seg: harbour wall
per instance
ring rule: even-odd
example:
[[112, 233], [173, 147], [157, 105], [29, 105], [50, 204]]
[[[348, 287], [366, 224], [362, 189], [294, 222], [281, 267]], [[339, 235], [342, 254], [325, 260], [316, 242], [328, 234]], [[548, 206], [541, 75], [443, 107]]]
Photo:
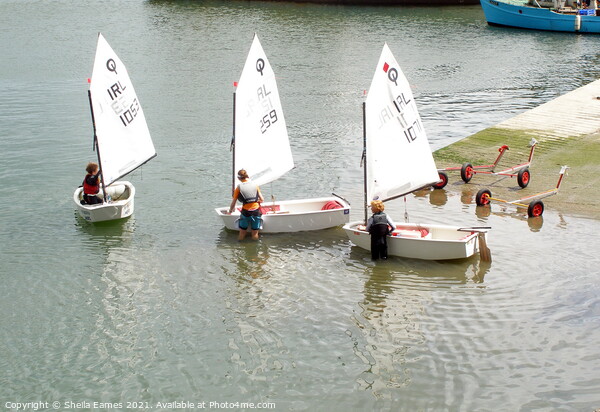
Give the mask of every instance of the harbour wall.
[[430, 7], [468, 5], [476, 5], [480, 4], [480, 0], [260, 0], [263, 1], [284, 2], [305, 3], [311, 3], [337, 5], [354, 6], [407, 6]]

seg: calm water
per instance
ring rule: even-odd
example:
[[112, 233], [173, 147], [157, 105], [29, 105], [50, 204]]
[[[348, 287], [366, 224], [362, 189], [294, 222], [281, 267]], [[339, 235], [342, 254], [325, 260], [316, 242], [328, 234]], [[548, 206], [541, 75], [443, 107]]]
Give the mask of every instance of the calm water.
[[[599, 38], [488, 28], [479, 7], [381, 9], [216, 1], [0, 1], [0, 410], [12, 409], [13, 402], [67, 402], [137, 402], [161, 411], [160, 402], [273, 402], [278, 410], [590, 411], [600, 407], [600, 297], [598, 241], [600, 222], [555, 213], [549, 198], [543, 221], [529, 222], [519, 213], [494, 207], [490, 215], [477, 215], [470, 196], [445, 191], [411, 196], [406, 204], [411, 221], [494, 226], [488, 242], [495, 260], [488, 266], [476, 259], [447, 263], [394, 260], [373, 265], [367, 252], [353, 247], [340, 229], [305, 234], [264, 236], [260, 242], [236, 242], [237, 235], [223, 230], [212, 208], [228, 204], [229, 187], [232, 84], [239, 77], [254, 32], [258, 33], [277, 75], [297, 168], [263, 191], [280, 199], [320, 196], [335, 191], [352, 201], [352, 218], [361, 218], [362, 174], [359, 164], [362, 130], [360, 106], [382, 47], [387, 41], [411, 83], [433, 146], [437, 149], [600, 77]], [[159, 156], [130, 177], [138, 191], [135, 215], [123, 223], [91, 226], [76, 217], [70, 196], [83, 177], [86, 162], [95, 158], [91, 148], [92, 130], [86, 92], [99, 30], [127, 65], [146, 114]], [[396, 220], [401, 221], [406, 207], [400, 200], [387, 205]]]

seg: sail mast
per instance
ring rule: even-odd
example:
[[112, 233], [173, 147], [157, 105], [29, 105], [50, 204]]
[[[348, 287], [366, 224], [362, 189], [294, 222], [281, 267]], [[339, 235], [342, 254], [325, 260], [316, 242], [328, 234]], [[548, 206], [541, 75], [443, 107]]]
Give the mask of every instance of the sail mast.
[[[235, 180], [236, 171], [235, 168], [235, 143], [236, 127], [235, 129], [236, 123], [236, 93], [234, 89], [233, 98], [233, 106], [232, 137], [230, 146], [230, 150], [232, 153], [232, 197], [235, 190], [236, 183]], [[234, 87], [237, 87], [237, 82], [234, 82]]]
[[[99, 147], [98, 146], [98, 141], [97, 136], [95, 119], [92, 101], [91, 92], [92, 91], [88, 90], [88, 98], [90, 106], [91, 118], [92, 118], [93, 134], [94, 134], [93, 139], [94, 150], [95, 150], [97, 154], [98, 162], [100, 173], [102, 172], [102, 165]], [[103, 193], [104, 194], [102, 198], [103, 204], [105, 201], [106, 190], [103, 176], [101, 174], [101, 182]]]
[[364, 191], [364, 216], [365, 226], [367, 223], [368, 210], [367, 187], [367, 157], [366, 124], [366, 102], [363, 102], [362, 106], [363, 110], [363, 148], [362, 159], [361, 163], [363, 163], [363, 179], [364, 183], [363, 187]]

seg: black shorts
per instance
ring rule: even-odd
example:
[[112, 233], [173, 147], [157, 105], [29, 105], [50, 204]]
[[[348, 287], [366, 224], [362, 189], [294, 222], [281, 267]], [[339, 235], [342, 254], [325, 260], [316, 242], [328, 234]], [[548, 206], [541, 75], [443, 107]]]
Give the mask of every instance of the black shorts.
[[84, 194], [83, 197], [84, 202], [90, 205], [102, 203], [102, 198], [101, 200], [98, 196], [91, 194], [93, 195], [88, 194]]

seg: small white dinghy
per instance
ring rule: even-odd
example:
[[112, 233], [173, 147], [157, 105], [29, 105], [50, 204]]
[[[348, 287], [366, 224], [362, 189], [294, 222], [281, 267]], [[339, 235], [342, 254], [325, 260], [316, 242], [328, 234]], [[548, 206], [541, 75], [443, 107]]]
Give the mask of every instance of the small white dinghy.
[[83, 188], [76, 189], [73, 196], [73, 199], [76, 205], [80, 216], [90, 222], [97, 222], [121, 219], [132, 215], [134, 208], [135, 187], [129, 181], [118, 181], [113, 183], [105, 189], [109, 197], [110, 201], [92, 205], [82, 203], [83, 199]]
[[88, 94], [94, 132], [94, 148], [97, 154], [99, 167], [102, 174], [102, 188], [99, 196], [103, 199], [103, 203], [92, 205], [83, 202], [83, 188], [79, 187], [74, 191], [73, 200], [81, 217], [90, 222], [97, 222], [120, 219], [131, 216], [134, 210], [135, 188], [129, 181], [117, 181], [156, 156], [156, 154], [144, 114], [126, 69], [121, 61], [101, 34], [99, 32], [96, 54]]
[[[429, 144], [410, 86], [388, 46], [385, 43], [363, 109], [364, 130], [363, 135], [364, 143], [363, 156], [365, 188], [365, 215], [363, 221], [356, 221], [346, 224], [343, 228], [353, 244], [370, 251], [370, 234], [364, 229], [371, 200], [380, 200], [385, 201], [401, 197], [438, 182], [439, 177]], [[444, 260], [466, 258], [478, 253], [480, 241], [484, 245], [487, 228], [464, 228], [453, 226], [430, 224], [403, 224], [397, 226], [391, 235], [387, 238], [388, 256], [394, 256], [430, 260]]]
[[[232, 192], [236, 185], [237, 171], [242, 168], [246, 170], [251, 180], [259, 186], [276, 180], [294, 167], [287, 129], [274, 73], [256, 33], [234, 95], [234, 113], [232, 146], [233, 150], [232, 185]], [[261, 207], [263, 223], [262, 232], [267, 233], [294, 232], [317, 230], [340, 226], [349, 221], [350, 205], [345, 199], [335, 196], [297, 200], [264, 202]], [[237, 223], [240, 217], [239, 209], [230, 214], [228, 206], [214, 209], [229, 230], [239, 230]]]

